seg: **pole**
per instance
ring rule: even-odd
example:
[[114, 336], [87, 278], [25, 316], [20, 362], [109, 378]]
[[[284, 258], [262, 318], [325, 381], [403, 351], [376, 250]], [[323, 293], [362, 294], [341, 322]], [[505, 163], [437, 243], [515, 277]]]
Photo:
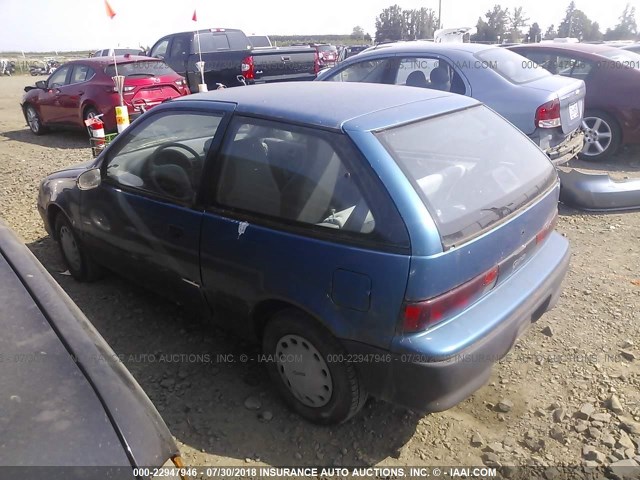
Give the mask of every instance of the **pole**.
[[[196, 30], [196, 36], [198, 47], [199, 61], [202, 62], [201, 50], [199, 32], [200, 31]], [[204, 68], [200, 68], [201, 78], [201, 84], [205, 84], [204, 77]], [[199, 64], [202, 65], [202, 63]]]
[[441, 14], [442, 0], [439, 0], [438, 17], [438, 29], [441, 29]]

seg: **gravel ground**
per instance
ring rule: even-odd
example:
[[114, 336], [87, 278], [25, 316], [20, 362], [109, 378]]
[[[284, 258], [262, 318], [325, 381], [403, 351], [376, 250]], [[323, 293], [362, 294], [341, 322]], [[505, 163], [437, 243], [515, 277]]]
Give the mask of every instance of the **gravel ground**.
[[[188, 465], [319, 465], [323, 466], [474, 465], [571, 465], [587, 468], [632, 459], [640, 464], [640, 212], [598, 215], [582, 213], [562, 206], [558, 229], [572, 244], [571, 268], [558, 306], [539, 320], [518, 343], [512, 353], [496, 366], [490, 383], [464, 402], [446, 412], [422, 416], [379, 401], [370, 401], [361, 414], [344, 425], [328, 428], [312, 426], [285, 410], [258, 364], [223, 361], [228, 354], [253, 353], [253, 347], [184, 314], [179, 308], [113, 275], [93, 284], [79, 284], [66, 274], [55, 243], [47, 236], [35, 207], [38, 181], [59, 167], [90, 158], [87, 138], [81, 133], [53, 133], [37, 138], [27, 128], [19, 108], [22, 87], [33, 81], [32, 77], [0, 77], [0, 215], [12, 226], [118, 353], [160, 411], [179, 444]], [[627, 150], [611, 163], [597, 166], [620, 177], [640, 175], [640, 150]], [[198, 354], [196, 361], [173, 362], [166, 354]], [[545, 471], [545, 479], [559, 478], [553, 469]], [[578, 162], [578, 166], [593, 169], [593, 165]]]

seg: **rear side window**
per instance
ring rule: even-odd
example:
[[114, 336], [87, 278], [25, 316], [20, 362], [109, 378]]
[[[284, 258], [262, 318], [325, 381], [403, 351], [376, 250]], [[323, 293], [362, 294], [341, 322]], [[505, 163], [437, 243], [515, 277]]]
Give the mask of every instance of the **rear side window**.
[[[126, 77], [150, 77], [166, 75], [176, 73], [162, 61], [154, 60], [144, 60], [144, 61], [121, 63], [117, 63], [117, 73]], [[105, 68], [105, 74], [111, 77], [116, 75], [116, 66], [110, 65]]]
[[223, 148], [223, 161], [217, 192], [217, 202], [222, 205], [283, 220], [335, 230], [369, 234], [376, 228], [376, 221], [363, 195], [357, 180], [358, 174], [345, 163], [340, 153], [325, 136], [318, 136], [310, 129], [292, 128], [269, 121], [247, 120], [234, 120], [231, 129], [235, 133]]
[[484, 106], [476, 107], [378, 132], [376, 136], [403, 170], [431, 213], [439, 229], [444, 247], [449, 248], [470, 240], [530, 203], [539, 195], [555, 183], [557, 177], [554, 168], [542, 151], [514, 127]]
[[481, 51], [475, 55], [481, 62], [482, 68], [490, 68], [512, 83], [519, 84], [536, 80], [551, 75], [547, 70], [523, 59], [521, 55], [503, 48], [496, 47]]

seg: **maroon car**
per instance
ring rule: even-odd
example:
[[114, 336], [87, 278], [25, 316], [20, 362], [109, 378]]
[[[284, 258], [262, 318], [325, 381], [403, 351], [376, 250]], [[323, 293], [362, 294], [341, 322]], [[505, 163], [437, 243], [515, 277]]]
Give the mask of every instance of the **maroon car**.
[[526, 44], [507, 47], [525, 57], [524, 62], [533, 62], [544, 67], [552, 73], [584, 80], [586, 86], [585, 109], [583, 124], [585, 132], [585, 145], [580, 157], [586, 160], [598, 161], [609, 157], [623, 144], [640, 144], [640, 55], [623, 49], [600, 44], [564, 43], [552, 43]]
[[26, 87], [21, 106], [27, 122], [32, 132], [37, 135], [44, 133], [49, 127], [74, 128], [85, 129], [84, 120], [102, 113], [106, 131], [116, 131], [115, 107], [120, 105], [120, 97], [111, 78], [117, 74], [124, 76], [123, 100], [128, 108], [130, 118], [134, 118], [141, 113], [141, 105], [148, 109], [169, 99], [189, 94], [185, 79], [176, 73], [161, 60], [146, 57], [125, 55], [117, 58], [115, 66], [113, 57], [98, 57], [76, 60], [64, 64], [51, 74], [46, 81], [37, 81], [35, 87]]

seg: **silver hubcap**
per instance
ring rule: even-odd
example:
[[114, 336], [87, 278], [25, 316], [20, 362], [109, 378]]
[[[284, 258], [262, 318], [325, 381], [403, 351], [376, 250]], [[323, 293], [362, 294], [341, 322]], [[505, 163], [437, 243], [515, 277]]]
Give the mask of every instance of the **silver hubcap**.
[[27, 120], [29, 125], [32, 130], [32, 131], [37, 132], [39, 129], [39, 120], [36, 111], [32, 108], [28, 108], [27, 111]]
[[72, 232], [67, 226], [63, 226], [60, 230], [60, 241], [64, 255], [66, 260], [73, 269], [78, 271], [81, 270], [82, 264], [80, 252]]
[[278, 341], [276, 349], [276, 359], [278, 371], [282, 379], [296, 398], [306, 406], [318, 408], [327, 404], [331, 399], [333, 388], [331, 375], [328, 367], [322, 356], [314, 346], [306, 339], [297, 335], [285, 335]]
[[611, 127], [607, 122], [600, 118], [596, 117], [585, 117], [582, 122], [582, 126], [585, 133], [585, 144], [583, 148], [582, 153], [587, 156], [593, 156], [601, 154], [608, 149], [612, 141], [612, 132]]

